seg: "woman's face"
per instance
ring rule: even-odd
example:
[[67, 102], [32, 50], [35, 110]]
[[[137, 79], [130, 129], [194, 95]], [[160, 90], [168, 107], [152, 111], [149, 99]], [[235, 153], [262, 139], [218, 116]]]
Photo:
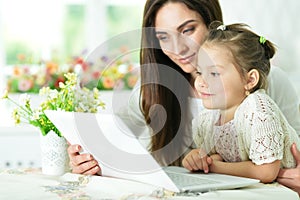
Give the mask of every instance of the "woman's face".
[[156, 36], [158, 39], [163, 52], [175, 63], [182, 68], [183, 72], [190, 73], [195, 71], [196, 67], [197, 55], [199, 48], [202, 43], [206, 33], [208, 31], [206, 26], [203, 21], [202, 17], [195, 11], [189, 9], [185, 4], [181, 3], [168, 3], [158, 10], [155, 21], [155, 26]]

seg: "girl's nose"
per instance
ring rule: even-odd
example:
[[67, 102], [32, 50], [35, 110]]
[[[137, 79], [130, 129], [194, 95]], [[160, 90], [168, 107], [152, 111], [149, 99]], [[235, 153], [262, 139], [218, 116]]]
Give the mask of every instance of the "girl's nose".
[[207, 83], [206, 82], [203, 78], [202, 76], [198, 75], [196, 78], [195, 83], [196, 84], [194, 84], [196, 89], [199, 89], [204, 87], [208, 87]]

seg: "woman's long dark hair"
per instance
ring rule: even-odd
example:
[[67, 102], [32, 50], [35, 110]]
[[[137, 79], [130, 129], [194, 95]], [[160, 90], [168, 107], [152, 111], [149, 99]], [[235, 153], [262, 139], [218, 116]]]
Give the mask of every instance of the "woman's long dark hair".
[[[155, 158], [159, 161], [163, 158], [164, 162], [173, 165], [181, 165], [181, 160], [180, 156], [184, 153], [184, 143], [183, 138], [185, 134], [193, 134], [191, 133], [185, 133], [186, 127], [190, 123], [187, 118], [188, 104], [188, 96], [190, 96], [191, 81], [191, 75], [186, 73], [167, 56], [163, 52], [160, 48], [159, 42], [155, 35], [155, 20], [158, 10], [165, 4], [170, 2], [183, 3], [190, 9], [199, 13], [207, 27], [214, 20], [223, 21], [221, 9], [218, 0], [147, 0], [144, 9], [143, 19], [140, 57], [141, 71], [141, 100], [140, 105], [146, 121], [152, 129], [153, 133], [149, 149]], [[153, 105], [159, 105], [163, 107], [164, 111], [160, 109], [154, 109]], [[188, 137], [192, 140], [192, 136]], [[172, 140], [176, 137], [176, 140]]]

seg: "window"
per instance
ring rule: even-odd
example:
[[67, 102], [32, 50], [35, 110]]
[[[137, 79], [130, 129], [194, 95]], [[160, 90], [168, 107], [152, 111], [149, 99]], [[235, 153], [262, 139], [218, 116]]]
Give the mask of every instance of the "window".
[[29, 62], [39, 62], [39, 59], [49, 59], [55, 57], [63, 61], [71, 56], [81, 53], [82, 50], [95, 47], [99, 43], [107, 38], [125, 31], [139, 28], [141, 24], [143, 5], [143, 1], [138, 0], [120, 4], [116, 1], [109, 2], [91, 0], [87, 1], [79, 0], [70, 0], [66, 1], [56, 0], [29, 0], [25, 1], [11, 0], [2, 0], [2, 28], [4, 40], [4, 52], [6, 65], [12, 65], [19, 62], [18, 55], [23, 54], [27, 56]]

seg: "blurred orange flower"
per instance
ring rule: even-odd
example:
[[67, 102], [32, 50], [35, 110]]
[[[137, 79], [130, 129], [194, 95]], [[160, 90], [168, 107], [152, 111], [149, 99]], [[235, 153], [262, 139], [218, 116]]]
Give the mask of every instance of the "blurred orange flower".
[[46, 70], [49, 74], [53, 74], [57, 72], [59, 68], [59, 65], [57, 63], [50, 61], [48, 62], [46, 62]]

